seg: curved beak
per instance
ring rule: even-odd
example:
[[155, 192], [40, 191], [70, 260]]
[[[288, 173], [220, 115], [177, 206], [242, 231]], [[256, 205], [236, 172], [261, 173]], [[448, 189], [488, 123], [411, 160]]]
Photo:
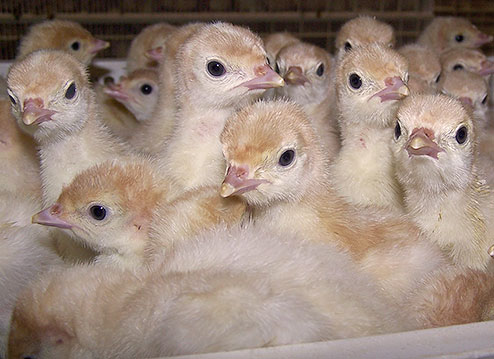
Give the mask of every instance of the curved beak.
[[234, 195], [239, 195], [246, 192], [251, 191], [257, 188], [260, 184], [265, 183], [269, 183], [269, 181], [264, 179], [257, 179], [250, 176], [249, 169], [247, 165], [241, 165], [237, 166], [233, 165], [230, 165], [227, 170], [227, 173], [221, 187], [220, 193], [221, 197], [225, 198]]
[[49, 110], [50, 109], [45, 109], [43, 104], [43, 100], [39, 98], [31, 99], [33, 98], [29, 98], [24, 101], [22, 117], [22, 120], [25, 125], [38, 124], [47, 121], [52, 120], [51, 116], [57, 113], [57, 111]]
[[444, 150], [440, 147], [433, 141], [434, 135], [432, 131], [428, 129], [422, 128], [415, 128], [412, 133], [406, 145], [406, 149], [409, 155], [409, 157], [413, 156], [417, 156], [426, 155], [436, 159], [438, 159], [438, 152], [444, 152]]
[[109, 83], [111, 84], [106, 85], [103, 90], [105, 94], [106, 94], [118, 100], [127, 101], [129, 98], [128, 94], [124, 92], [120, 83], [119, 84], [115, 84]]
[[475, 42], [475, 46], [479, 47], [483, 45], [492, 41], [493, 40], [493, 36], [492, 35], [488, 35], [484, 33], [480, 32], [477, 36], [477, 41]]
[[163, 48], [164, 47], [160, 46], [155, 48], [150, 49], [145, 52], [145, 56], [151, 59], [160, 62], [164, 55]]
[[488, 60], [484, 60], [481, 65], [481, 68], [478, 73], [480, 74], [478, 75], [484, 76], [489, 75], [494, 73], [494, 62]]
[[61, 205], [55, 203], [54, 205], [43, 210], [39, 212], [32, 217], [32, 223], [40, 224], [42, 225], [55, 227], [65, 229], [69, 229], [74, 226], [58, 217], [61, 212]]
[[297, 66], [292, 66], [290, 67], [289, 67], [287, 72], [284, 77], [284, 81], [285, 80], [287, 84], [296, 85], [302, 85], [309, 81], [305, 75], [304, 75], [302, 70], [301, 67]]
[[110, 43], [109, 42], [98, 39], [94, 39], [96, 40], [93, 40], [92, 45], [90, 52], [92, 54], [96, 54], [96, 53], [109, 47], [110, 45]]
[[237, 87], [241, 86], [246, 87], [250, 90], [259, 89], [266, 89], [284, 86], [284, 81], [282, 77], [272, 70], [270, 66], [266, 64], [267, 65], [258, 66], [255, 70], [256, 77], [248, 81], [244, 82], [237, 86]]
[[400, 77], [396, 76], [394, 77], [390, 77], [386, 78], [384, 82], [386, 87], [382, 90], [376, 93], [369, 98], [369, 100], [375, 97], [380, 97], [381, 103], [386, 101], [395, 100], [399, 100], [409, 95], [410, 93], [409, 89], [404, 83]]

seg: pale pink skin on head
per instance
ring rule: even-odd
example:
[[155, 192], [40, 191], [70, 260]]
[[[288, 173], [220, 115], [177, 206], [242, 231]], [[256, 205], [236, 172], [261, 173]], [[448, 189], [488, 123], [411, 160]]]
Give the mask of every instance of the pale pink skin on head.
[[[55, 114], [57, 111], [49, 110], [44, 108], [43, 100], [39, 98], [29, 98], [24, 101], [23, 110], [23, 122], [27, 125], [34, 123], [34, 124], [38, 124], [47, 121], [52, 120], [51, 116]], [[29, 123], [29, 121], [25, 119], [29, 116], [36, 118], [33, 122]]]
[[494, 62], [487, 60], [486, 60], [482, 62], [482, 66], [478, 73], [482, 76], [486, 76], [494, 73]]
[[261, 89], [266, 89], [283, 86], [284, 82], [282, 78], [274, 71], [273, 71], [269, 65], [265, 64], [266, 65], [259, 66], [255, 69], [255, 73], [257, 77], [248, 81], [244, 82], [237, 86], [238, 87], [242, 86], [246, 87], [250, 90]]
[[386, 87], [369, 98], [369, 100], [377, 96], [381, 98], [381, 103], [386, 101], [395, 100], [399, 100], [404, 96], [396, 91], [405, 85], [401, 78], [397, 76], [394, 77], [389, 77], [385, 79], [385, 83]]
[[[433, 131], [429, 129], [425, 128], [415, 128], [412, 132], [408, 141], [407, 140], [406, 149], [409, 155], [409, 157], [426, 155], [431, 157], [438, 160], [438, 152], [444, 152], [444, 150], [440, 147], [433, 141], [435, 137]], [[417, 148], [412, 147], [412, 141], [416, 138], [420, 138], [422, 141], [422, 145]]]
[[163, 47], [161, 46], [154, 48], [146, 51], [145, 55], [153, 60], [160, 62], [163, 58], [164, 56]]
[[32, 217], [32, 223], [40, 224], [42, 225], [55, 227], [63, 229], [69, 229], [73, 228], [73, 225], [63, 220], [59, 216], [62, 211], [62, 206], [57, 203], [52, 206], [45, 209], [39, 212]]
[[269, 180], [261, 179], [249, 178], [250, 176], [249, 167], [246, 165], [240, 165], [238, 166], [232, 165], [227, 168], [227, 173], [223, 182], [223, 184], [229, 184], [236, 190], [229, 195], [238, 195], [250, 191], [255, 190], [260, 184], [265, 183], [269, 183]]

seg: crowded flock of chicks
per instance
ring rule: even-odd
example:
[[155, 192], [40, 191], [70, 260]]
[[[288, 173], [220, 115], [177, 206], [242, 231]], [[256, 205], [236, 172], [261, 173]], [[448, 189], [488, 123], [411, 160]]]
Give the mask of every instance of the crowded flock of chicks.
[[0, 242], [0, 350], [8, 358], [139, 358], [252, 348], [355, 337], [494, 319], [494, 212], [492, 134], [489, 121], [487, 77], [494, 72], [494, 64], [477, 48], [493, 40], [465, 19], [437, 17], [415, 42], [394, 50], [395, 37], [392, 27], [371, 17], [361, 16], [347, 22], [337, 34], [335, 55], [286, 33], [270, 34], [263, 39], [245, 28], [225, 23], [194, 23], [178, 27], [163, 23], [146, 27], [131, 43], [127, 61], [128, 75], [104, 86], [90, 83], [86, 69], [97, 52], [110, 44], [96, 39], [78, 24], [56, 20], [34, 25], [20, 43], [18, 57], [8, 73], [6, 98], [0, 101], [2, 174]]

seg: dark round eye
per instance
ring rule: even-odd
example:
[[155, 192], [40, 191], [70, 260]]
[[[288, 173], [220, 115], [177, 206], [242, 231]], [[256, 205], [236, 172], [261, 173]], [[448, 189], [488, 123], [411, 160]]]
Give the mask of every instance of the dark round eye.
[[16, 105], [17, 104], [15, 98], [11, 95], [10, 94], [8, 95], [10, 100], [13, 105]]
[[66, 91], [65, 96], [66, 99], [70, 99], [74, 98], [74, 97], [76, 93], [76, 86], [74, 82], [73, 81]]
[[287, 151], [283, 152], [279, 159], [279, 164], [284, 167], [290, 165], [293, 161], [295, 157], [295, 153], [294, 150], [285, 150]]
[[105, 219], [107, 214], [106, 208], [100, 205], [93, 205], [95, 206], [91, 206], [89, 211], [91, 216], [96, 220], [101, 221]]
[[317, 69], [316, 73], [318, 76], [322, 76], [324, 73], [324, 64], [320, 64], [318, 68]]
[[438, 83], [440, 81], [441, 75], [442, 74], [439, 74], [436, 79], [435, 82]]
[[147, 84], [143, 84], [140, 89], [141, 91], [144, 95], [148, 95], [152, 93], [153, 89], [153, 87], [151, 85]]
[[463, 70], [464, 68], [464, 66], [460, 64], [456, 64], [455, 66], [454, 64], [453, 70]]
[[207, 65], [208, 72], [213, 76], [215, 77], [219, 77], [223, 75], [226, 71], [224, 66], [220, 63], [216, 61], [209, 61]]
[[352, 73], [349, 77], [349, 82], [350, 86], [354, 89], [359, 89], [362, 85], [362, 81], [359, 75]]
[[399, 139], [399, 138], [401, 135], [401, 128], [399, 123], [397, 120], [394, 131], [395, 137], [395, 139]]
[[79, 41], [76, 41], [71, 44], [71, 48], [75, 51], [78, 51], [80, 49], [80, 45]]
[[455, 36], [455, 40], [460, 43], [461, 42], [464, 40], [464, 36], [461, 34], [459, 34]]
[[467, 139], [468, 132], [466, 127], [464, 126], [463, 126], [459, 128], [456, 133], [456, 141], [460, 144], [464, 144]]
[[484, 104], [486, 104], [488, 99], [488, 95], [486, 95], [483, 99], [481, 103]]
[[348, 51], [352, 49], [352, 45], [347, 41], [346, 43], [345, 41], [344, 47], [345, 51]]
[[280, 71], [278, 63], [276, 61], [275, 66], [275, 72], [279, 74], [280, 74]]

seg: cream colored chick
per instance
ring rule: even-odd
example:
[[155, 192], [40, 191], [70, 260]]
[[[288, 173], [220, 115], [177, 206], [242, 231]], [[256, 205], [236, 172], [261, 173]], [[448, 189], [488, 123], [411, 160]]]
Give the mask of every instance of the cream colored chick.
[[273, 33], [266, 35], [268, 36], [263, 37], [264, 45], [269, 61], [269, 63], [274, 70], [275, 66], [276, 58], [279, 52], [283, 47], [295, 44], [301, 41], [298, 38], [291, 34], [287, 32], [276, 32], [278, 33]]
[[492, 259], [487, 252], [492, 243], [494, 204], [490, 190], [479, 180], [475, 156], [475, 137], [473, 119], [459, 101], [443, 95], [415, 95], [403, 101], [398, 112], [392, 148], [396, 164], [396, 173], [404, 191], [405, 206], [412, 219], [430, 239], [436, 243], [458, 264], [479, 269], [485, 269]]
[[2, 190], [15, 193], [20, 192], [24, 194], [33, 195], [37, 197], [41, 197], [41, 180], [39, 172], [39, 161], [36, 154], [35, 143], [33, 139], [21, 131], [17, 125], [15, 120], [10, 111], [10, 100], [0, 100], [0, 161], [2, 165], [0, 169], [0, 186]]
[[[173, 32], [167, 37], [162, 59], [158, 70], [160, 90], [157, 103], [149, 121], [144, 122], [129, 140], [133, 148], [135, 148], [145, 153], [157, 154], [161, 152], [164, 144], [172, 134], [175, 124], [175, 119], [177, 110], [176, 89], [176, 81], [177, 72], [174, 66], [178, 51], [185, 41], [191, 36], [200, 30], [206, 24], [200, 23], [194, 23], [182, 26]], [[179, 67], [183, 64], [177, 64]]]
[[112, 161], [92, 167], [76, 176], [70, 185], [64, 188], [56, 203], [33, 216], [32, 222], [64, 229], [75, 238], [98, 253], [96, 261], [126, 268], [135, 269], [150, 265], [156, 260], [161, 262], [162, 255], [170, 249], [172, 242], [187, 238], [220, 223], [239, 223], [246, 207], [239, 199], [223, 199], [218, 194], [217, 187], [199, 189], [179, 197], [173, 201], [166, 201], [170, 186], [163, 179], [155, 162], [140, 158], [129, 158], [124, 161]]
[[18, 301], [13, 317], [8, 349], [10, 358], [34, 356], [40, 359], [72, 358], [145, 358], [273, 346], [363, 336], [411, 329], [409, 322], [393, 305], [386, 301], [378, 287], [344, 254], [331, 245], [304, 242], [292, 234], [276, 235], [264, 229], [248, 227], [231, 231], [219, 229], [188, 241], [177, 243], [160, 269], [147, 274], [135, 274], [101, 266], [77, 267], [62, 271], [54, 271], [31, 286]]
[[202, 26], [200, 31], [195, 32], [180, 48], [172, 68], [176, 71], [176, 97], [179, 109], [175, 119], [176, 125], [166, 147], [158, 156], [166, 166], [168, 175], [174, 184], [175, 189], [178, 193], [200, 186], [215, 185], [223, 179], [225, 164], [221, 154], [220, 134], [226, 120], [234, 111], [259, 98], [265, 89], [283, 86], [283, 79], [266, 64], [266, 55], [261, 39], [248, 29], [225, 23], [216, 23]]
[[335, 41], [335, 46], [337, 53], [337, 58], [340, 59], [344, 54], [346, 52], [356, 47], [362, 46], [377, 42], [384, 46], [393, 47], [396, 41], [393, 27], [390, 25], [380, 21], [373, 17], [363, 15], [348, 21], [341, 27], [337, 34]]
[[474, 120], [479, 134], [482, 134], [481, 130], [487, 126], [488, 118], [487, 119], [488, 101], [488, 85], [484, 77], [478, 74], [467, 71], [454, 71], [445, 73], [438, 85], [438, 90], [443, 93], [459, 100], [468, 108], [473, 110], [475, 116]]
[[155, 60], [147, 56], [147, 51], [155, 48], [164, 46], [166, 39], [172, 32], [176, 30], [176, 27], [167, 23], [162, 22], [145, 27], [132, 41], [127, 56], [127, 71], [129, 74], [139, 69], [157, 69], [159, 65]]
[[400, 48], [398, 52], [408, 60], [409, 80], [407, 84], [411, 92], [426, 93], [435, 93], [437, 84], [441, 78], [441, 64], [439, 60], [439, 56], [433, 51], [427, 47], [417, 44], [409, 44]]
[[340, 140], [337, 125], [331, 118], [331, 108], [330, 103], [334, 96], [334, 86], [332, 82], [331, 72], [334, 64], [331, 55], [324, 50], [314, 45], [298, 41], [297, 43], [283, 47], [278, 54], [275, 65], [276, 71], [284, 78], [285, 86], [275, 89], [277, 97], [288, 98], [301, 105], [305, 110], [321, 138], [321, 142], [326, 146], [329, 158], [334, 158], [338, 153], [340, 146]]
[[57, 255], [46, 230], [32, 226], [29, 219], [32, 214], [40, 209], [40, 203], [36, 197], [27, 196], [22, 191], [12, 192], [0, 191], [0, 291], [3, 295], [0, 295], [0, 357], [4, 358], [9, 329], [10, 319], [18, 293], [24, 289], [33, 279], [53, 265], [58, 265], [62, 262]]
[[477, 48], [493, 40], [493, 36], [481, 32], [469, 20], [459, 17], [435, 17], [422, 32], [417, 41], [417, 43], [428, 47], [439, 54], [450, 48], [462, 47], [471, 48]]
[[31, 26], [28, 32], [21, 40], [16, 59], [22, 59], [32, 52], [43, 49], [63, 50], [71, 54], [87, 66], [98, 52], [109, 47], [111, 43], [94, 38], [89, 32], [76, 22], [60, 20], [47, 21]]
[[450, 72], [460, 70], [465, 70], [477, 73], [482, 76], [487, 76], [494, 73], [494, 62], [490, 61], [481, 51], [469, 48], [463, 48], [453, 48], [442, 53], [440, 57], [441, 64], [443, 71]]
[[350, 203], [357, 205], [380, 207], [402, 211], [402, 201], [400, 189], [395, 177], [391, 152], [389, 147], [396, 113], [400, 100], [409, 94], [407, 86], [408, 68], [406, 59], [395, 51], [379, 44], [372, 44], [349, 51], [337, 65], [336, 74], [337, 108], [342, 140], [342, 147], [331, 168], [332, 178], [336, 191]]
[[141, 122], [149, 120], [157, 103], [159, 94], [158, 77], [157, 70], [140, 69], [134, 71], [127, 76], [122, 76], [117, 84], [109, 84], [105, 86], [105, 93], [124, 105], [134, 116], [137, 121]]
[[94, 92], [90, 87], [84, 65], [67, 53], [51, 50], [42, 50], [29, 55], [23, 60], [13, 65], [8, 74], [9, 95], [12, 103], [12, 111], [18, 123], [30, 128], [38, 145], [41, 169], [43, 205], [53, 204], [59, 196], [63, 186], [68, 185], [79, 172], [96, 164], [128, 154], [127, 146], [117, 140], [102, 123], [97, 111]]
[[267, 228], [273, 228], [279, 232], [290, 231], [298, 233], [304, 240], [335, 243], [345, 249], [375, 277], [379, 280], [388, 295], [400, 303], [404, 293], [414, 287], [416, 280], [433, 270], [444, 266], [445, 262], [438, 248], [421, 238], [418, 228], [402, 218], [378, 211], [364, 211], [350, 206], [340, 198], [331, 186], [326, 153], [320, 146], [318, 138], [303, 110], [291, 102], [275, 102], [257, 103], [247, 107], [229, 119], [222, 134], [221, 139], [228, 168], [221, 190], [221, 196], [240, 195], [248, 202], [251, 220]]

